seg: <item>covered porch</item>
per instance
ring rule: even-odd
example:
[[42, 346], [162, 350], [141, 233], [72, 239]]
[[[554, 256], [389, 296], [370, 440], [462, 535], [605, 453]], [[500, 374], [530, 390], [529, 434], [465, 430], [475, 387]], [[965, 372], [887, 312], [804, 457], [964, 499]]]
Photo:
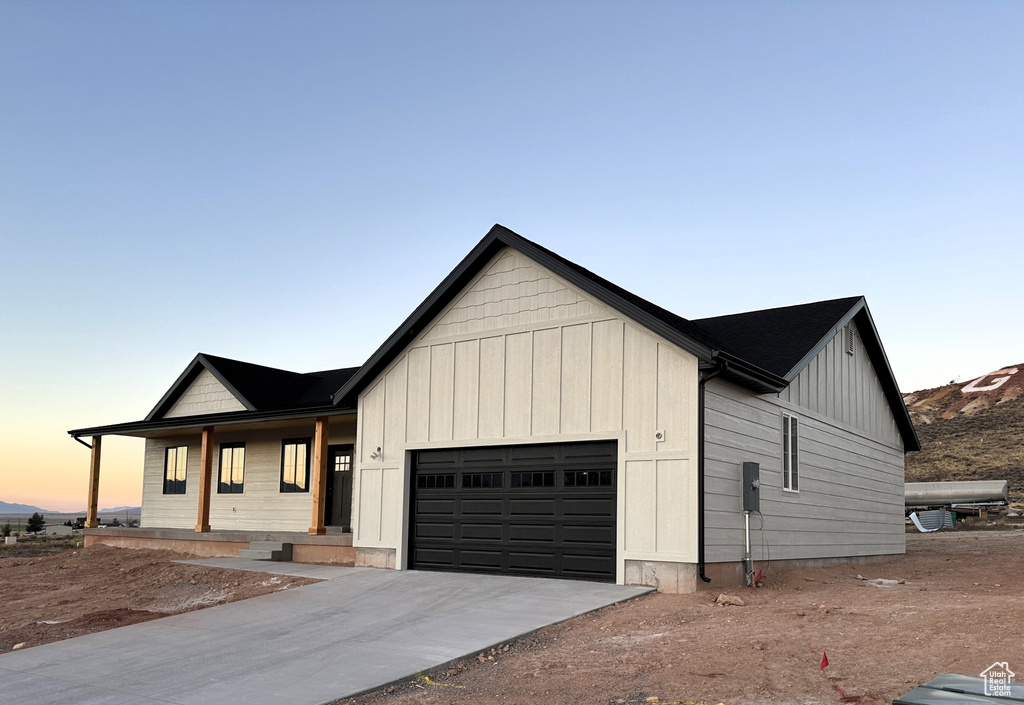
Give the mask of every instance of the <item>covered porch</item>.
[[[286, 545], [290, 561], [352, 565], [355, 559], [351, 530], [351, 468], [355, 442], [355, 414], [349, 410], [317, 409], [322, 415], [311, 416], [312, 410], [256, 420], [251, 412], [134, 423], [71, 432], [74, 439], [91, 448], [90, 456], [85, 545], [102, 544], [121, 547], [166, 549], [203, 557], [232, 557], [259, 544], [276, 543]], [[137, 528], [97, 527], [102, 459], [102, 440], [105, 435], [146, 437], [141, 526]], [[82, 438], [88, 432], [90, 443]]]

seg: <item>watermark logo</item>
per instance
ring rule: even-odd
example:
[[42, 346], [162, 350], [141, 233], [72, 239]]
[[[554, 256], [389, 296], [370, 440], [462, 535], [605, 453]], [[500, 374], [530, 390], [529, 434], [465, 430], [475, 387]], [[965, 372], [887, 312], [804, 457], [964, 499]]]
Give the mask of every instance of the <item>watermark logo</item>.
[[984, 679], [984, 695], [992, 697], [1010, 697], [1011, 693], [1011, 684], [1015, 674], [1008, 668], [1008, 662], [996, 662], [979, 675]]

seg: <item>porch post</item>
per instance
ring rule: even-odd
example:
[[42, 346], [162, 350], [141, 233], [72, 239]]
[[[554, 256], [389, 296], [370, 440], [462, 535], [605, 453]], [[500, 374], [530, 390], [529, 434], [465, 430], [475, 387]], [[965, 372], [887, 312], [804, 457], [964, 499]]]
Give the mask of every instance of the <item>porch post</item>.
[[101, 446], [102, 436], [93, 436], [92, 443], [88, 497], [87, 514], [85, 528], [96, 528], [98, 525], [98, 499], [100, 472]]
[[327, 452], [329, 417], [316, 417], [312, 472], [312, 522], [308, 531], [309, 535], [322, 535], [326, 533], [325, 522], [325, 506], [327, 479]]
[[199, 499], [197, 523], [195, 528], [195, 532], [209, 532], [211, 529], [209, 521], [210, 513], [210, 496], [212, 481], [212, 472], [214, 445], [214, 426], [207, 426], [202, 429], [201, 462], [199, 485]]

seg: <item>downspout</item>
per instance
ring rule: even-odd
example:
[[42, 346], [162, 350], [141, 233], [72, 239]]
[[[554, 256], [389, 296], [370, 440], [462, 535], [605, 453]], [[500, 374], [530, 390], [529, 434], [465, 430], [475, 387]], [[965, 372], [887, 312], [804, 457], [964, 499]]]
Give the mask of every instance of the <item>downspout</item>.
[[705, 519], [704, 514], [705, 458], [704, 444], [705, 440], [705, 384], [712, 379], [723, 373], [728, 367], [728, 362], [718, 359], [714, 369], [702, 376], [698, 383], [698, 405], [697, 416], [698, 432], [697, 455], [697, 515], [698, 523], [697, 532], [699, 577], [705, 583], [710, 583], [711, 579], [705, 575]]

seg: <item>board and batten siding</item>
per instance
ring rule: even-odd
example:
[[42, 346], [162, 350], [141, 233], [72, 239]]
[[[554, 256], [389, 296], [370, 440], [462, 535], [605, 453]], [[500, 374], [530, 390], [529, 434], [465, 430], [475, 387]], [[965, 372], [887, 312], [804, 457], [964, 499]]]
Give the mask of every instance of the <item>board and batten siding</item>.
[[366, 389], [359, 398], [354, 544], [358, 547], [395, 549], [397, 567], [405, 565], [410, 449], [526, 443], [547, 443], [607, 439], [618, 440], [617, 513], [619, 581], [626, 559], [690, 562], [696, 561], [696, 358], [622, 317], [512, 249], [501, 250], [457, 298]]
[[[311, 523], [312, 509], [312, 492], [281, 493], [280, 487], [282, 441], [286, 438], [314, 438], [314, 426], [311, 422], [307, 425], [258, 431], [222, 431], [215, 434], [210, 506], [210, 524], [212, 530], [307, 531]], [[197, 524], [201, 454], [201, 434], [151, 438], [146, 440], [142, 506], [140, 524], [144, 528], [173, 528], [194, 529]], [[217, 492], [220, 462], [220, 443], [245, 441], [244, 482], [243, 493], [221, 494]], [[184, 445], [188, 447], [185, 494], [163, 494], [165, 448]], [[353, 444], [355, 431], [353, 423], [337, 423], [337, 428], [331, 428], [329, 444]]]
[[200, 414], [236, 411], [243, 411], [247, 409], [208, 369], [203, 369], [197, 377], [181, 395], [163, 418], [174, 418]]
[[[808, 559], [904, 553], [904, 449], [895, 421], [867, 355], [858, 338], [853, 356], [845, 352], [842, 330], [797, 377], [789, 389], [777, 395], [756, 395], [716, 378], [707, 384], [705, 401], [706, 417], [706, 558], [707, 562], [742, 561], [744, 549], [743, 520], [741, 488], [742, 462], [760, 462], [762, 520], [756, 515], [751, 516], [751, 551], [754, 560]], [[791, 413], [799, 418], [799, 492], [783, 491], [782, 462], [782, 413]]]

